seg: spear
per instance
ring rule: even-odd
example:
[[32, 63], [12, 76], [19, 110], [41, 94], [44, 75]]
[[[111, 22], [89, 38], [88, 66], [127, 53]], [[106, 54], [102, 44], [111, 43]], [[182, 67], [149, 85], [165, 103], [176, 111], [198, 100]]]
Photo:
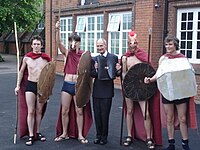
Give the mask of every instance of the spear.
[[[15, 36], [16, 45], [17, 55], [17, 82], [19, 79], [19, 49], [18, 42], [17, 31], [16, 22], [14, 22], [14, 26]], [[18, 121], [18, 94], [16, 97], [16, 122], [14, 130], [14, 144], [16, 144], [17, 137], [17, 133]]]

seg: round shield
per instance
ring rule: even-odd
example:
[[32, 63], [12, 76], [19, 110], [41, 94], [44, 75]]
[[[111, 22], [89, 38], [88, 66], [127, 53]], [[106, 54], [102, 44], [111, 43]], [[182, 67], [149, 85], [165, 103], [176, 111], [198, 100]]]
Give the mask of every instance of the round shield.
[[134, 101], [143, 101], [147, 100], [153, 96], [157, 89], [157, 85], [156, 82], [151, 83], [147, 84], [144, 83], [144, 78], [147, 77], [152, 77], [155, 73], [155, 71], [152, 66], [151, 66], [147, 63], [140, 63], [131, 67], [126, 74], [123, 81], [123, 85], [124, 93], [125, 97], [132, 99]]
[[79, 61], [77, 72], [78, 76], [76, 86], [76, 99], [77, 107], [81, 108], [83, 107], [89, 102], [92, 89], [92, 77], [90, 76], [91, 58], [91, 53], [89, 51], [85, 51], [82, 55]]
[[52, 62], [47, 63], [43, 69], [42, 69], [39, 79], [37, 83], [37, 93], [38, 99], [40, 103], [46, 103], [49, 98], [50, 95], [52, 95], [52, 92], [55, 81], [55, 77], [56, 61], [52, 61]]

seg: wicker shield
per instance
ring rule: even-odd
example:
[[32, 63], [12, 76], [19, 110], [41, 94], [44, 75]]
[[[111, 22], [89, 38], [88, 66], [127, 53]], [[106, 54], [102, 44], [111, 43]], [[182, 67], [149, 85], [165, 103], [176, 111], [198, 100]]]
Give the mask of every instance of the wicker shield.
[[47, 63], [45, 67], [42, 70], [40, 75], [39, 80], [37, 84], [37, 91], [38, 95], [37, 96], [40, 103], [44, 103], [48, 100], [50, 95], [52, 95], [52, 91], [55, 81], [55, 73], [56, 61], [51, 62]]
[[91, 61], [91, 55], [89, 51], [87, 51], [83, 53], [80, 59], [77, 72], [78, 76], [76, 86], [76, 99], [77, 107], [81, 108], [83, 107], [89, 102], [92, 89], [92, 77], [90, 77]]
[[130, 68], [126, 74], [123, 81], [123, 85], [124, 93], [125, 97], [129, 98], [134, 101], [143, 101], [147, 100], [153, 96], [157, 89], [157, 85], [156, 82], [148, 84], [145, 84], [144, 82], [144, 78], [147, 77], [151, 77], [155, 74], [155, 70], [149, 64], [145, 63], [138, 63]]

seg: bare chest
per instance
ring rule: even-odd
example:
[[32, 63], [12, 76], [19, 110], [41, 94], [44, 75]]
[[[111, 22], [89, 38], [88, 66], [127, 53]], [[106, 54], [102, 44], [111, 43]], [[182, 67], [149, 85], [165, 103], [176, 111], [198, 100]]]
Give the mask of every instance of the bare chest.
[[39, 70], [39, 72], [43, 69], [47, 62], [47, 61], [43, 59], [40, 57], [36, 59], [34, 59], [28, 58], [27, 63], [28, 68], [29, 72], [38, 72]]
[[142, 63], [142, 61], [141, 61], [135, 56], [130, 56], [132, 57], [127, 57], [127, 68], [129, 69], [133, 66], [139, 63]]

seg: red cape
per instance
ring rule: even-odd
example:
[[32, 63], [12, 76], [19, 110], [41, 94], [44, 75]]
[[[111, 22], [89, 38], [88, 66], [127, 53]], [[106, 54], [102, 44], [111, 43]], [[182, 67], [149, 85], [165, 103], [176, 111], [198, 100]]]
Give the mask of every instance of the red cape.
[[[27, 122], [27, 118], [28, 112], [26, 101], [25, 95], [25, 91], [27, 83], [28, 76], [28, 72], [27, 67], [24, 72], [24, 74], [20, 85], [20, 89], [18, 93], [18, 116], [19, 122], [18, 120], [19, 129], [18, 127], [19, 133], [19, 137], [21, 138], [27, 135], [28, 136], [29, 134]], [[37, 59], [35, 58], [41, 57], [45, 59], [49, 62], [52, 59], [49, 56], [43, 53], [40, 55], [38, 55], [32, 52], [30, 52], [26, 54], [27, 57], [31, 57], [33, 59]], [[43, 108], [43, 114], [42, 118], [43, 117], [45, 112], [46, 108], [47, 105], [45, 104]]]
[[[70, 107], [69, 115], [69, 119], [68, 130], [67, 132], [69, 137], [74, 138], [78, 138], [78, 131], [76, 119], [76, 113], [74, 101], [72, 100]], [[83, 109], [83, 121], [84, 119], [83, 128], [83, 132], [82, 132], [84, 137], [87, 136], [88, 133], [92, 125], [92, 115], [90, 101]], [[56, 127], [56, 137], [60, 136], [63, 132], [62, 121], [62, 113], [61, 115], [62, 106], [60, 106], [59, 114]]]
[[133, 53], [129, 50], [122, 56], [126, 56], [129, 57], [134, 55], [140, 60], [143, 62], [148, 62], [148, 55], [143, 49], [137, 48], [137, 50]]
[[[82, 50], [79, 50], [77, 54], [76, 51], [69, 51], [66, 63], [65, 64], [64, 70], [64, 74], [68, 73], [72, 74], [76, 74], [77, 72], [77, 67], [81, 56], [83, 52]], [[78, 138], [78, 131], [76, 119], [76, 112], [75, 107], [74, 100], [72, 99], [69, 112], [69, 119], [68, 132], [67, 132], [69, 137], [76, 138]], [[83, 109], [83, 121], [84, 119], [83, 128], [83, 136], [85, 136], [88, 134], [90, 127], [91, 129], [92, 123], [92, 115], [90, 101]], [[61, 135], [63, 131], [62, 124], [62, 115], [61, 117], [62, 106], [60, 106], [60, 108], [57, 122], [56, 129], [56, 135], [57, 137]]]
[[[160, 106], [160, 94], [158, 89], [152, 98], [148, 100], [149, 104], [149, 111], [151, 119], [153, 130], [153, 139], [154, 139], [156, 144], [158, 145], [162, 145], [162, 130], [161, 125]], [[146, 131], [144, 125], [144, 117], [143, 117], [141, 109], [138, 103], [139, 102], [134, 102], [133, 122], [132, 133], [132, 137], [143, 141], [146, 141], [147, 135], [146, 136]], [[143, 50], [138, 48], [136, 52], [134, 54], [129, 51], [123, 55], [129, 57], [134, 55], [140, 60], [143, 62], [148, 62], [148, 57], [147, 53]], [[126, 115], [127, 108], [126, 103], [124, 100], [124, 109]]]
[[[188, 128], [197, 129], [197, 125], [196, 110], [194, 101], [194, 97], [191, 97], [189, 102], [188, 105], [187, 118], [187, 122]], [[166, 121], [166, 117], [164, 109], [163, 104], [161, 104], [161, 113], [162, 125], [165, 129], [167, 126]], [[175, 55], [171, 55], [170, 53], [166, 53], [165, 55], [164, 53], [164, 56], [169, 58], [170, 59], [179, 58], [183, 58], [186, 56], [182, 54], [180, 53], [179, 53]], [[179, 123], [177, 111], [175, 111], [175, 125], [174, 123], [175, 129], [179, 129], [179, 127], [180, 123]]]

